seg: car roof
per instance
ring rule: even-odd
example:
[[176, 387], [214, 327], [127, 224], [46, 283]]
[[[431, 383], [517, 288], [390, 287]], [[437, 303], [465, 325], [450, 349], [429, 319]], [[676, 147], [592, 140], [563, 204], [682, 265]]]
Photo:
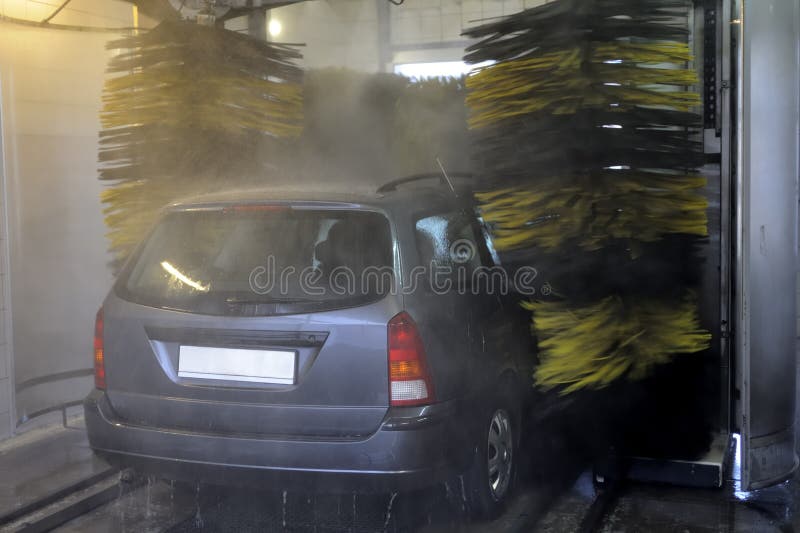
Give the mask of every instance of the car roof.
[[172, 203], [169, 208], [178, 210], [206, 206], [222, 206], [273, 202], [288, 203], [321, 203], [350, 204], [354, 206], [373, 207], [389, 210], [410, 205], [421, 207], [447, 205], [463, 205], [471, 201], [471, 193], [459, 189], [458, 194], [447, 188], [439, 186], [415, 185], [400, 187], [391, 191], [383, 192], [362, 188], [355, 188], [346, 191], [339, 188], [330, 188], [307, 186], [303, 189], [277, 188], [263, 188], [228, 190], [192, 196]]

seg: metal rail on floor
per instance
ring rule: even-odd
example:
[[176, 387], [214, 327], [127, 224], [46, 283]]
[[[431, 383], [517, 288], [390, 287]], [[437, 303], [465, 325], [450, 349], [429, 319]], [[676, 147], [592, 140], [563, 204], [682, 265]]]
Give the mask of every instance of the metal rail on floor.
[[599, 531], [607, 515], [612, 511], [618, 500], [621, 493], [621, 481], [617, 480], [611, 482], [605, 487], [599, 490], [594, 500], [586, 512], [581, 521], [578, 529], [578, 533], [593, 533]]
[[17, 420], [17, 427], [33, 419], [43, 415], [58, 411], [62, 412], [62, 423], [63, 427], [68, 427], [67, 413], [67, 409], [79, 406], [83, 404], [83, 400], [75, 400], [77, 401], [68, 402], [49, 407], [24, 416]]
[[48, 531], [82, 515], [119, 497], [121, 493], [129, 492], [142, 482], [122, 483], [118, 470], [109, 467], [109, 469], [53, 492], [35, 501], [0, 516], [0, 533], [11, 532], [34, 533]]
[[[72, 379], [91, 376], [95, 371], [91, 368], [87, 368], [55, 373], [36, 377], [17, 384], [16, 383], [15, 392], [17, 394], [25, 390], [37, 386]], [[52, 412], [61, 411], [63, 427], [67, 427], [67, 409], [81, 405], [83, 400], [74, 400], [47, 407], [36, 411], [32, 413], [23, 414], [16, 422], [16, 427], [38, 417], [48, 414]]]

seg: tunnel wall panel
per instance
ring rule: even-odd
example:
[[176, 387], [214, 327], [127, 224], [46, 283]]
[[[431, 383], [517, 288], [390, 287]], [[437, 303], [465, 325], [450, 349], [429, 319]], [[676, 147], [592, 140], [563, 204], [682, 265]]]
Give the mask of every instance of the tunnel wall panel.
[[737, 384], [741, 392], [741, 426], [743, 434], [743, 487], [758, 488], [786, 478], [797, 466], [794, 436], [797, 368], [795, 288], [797, 264], [798, 188], [800, 90], [798, 44], [800, 40], [800, 2], [796, 0], [745, 0], [740, 18], [743, 33], [741, 57], [741, 138], [739, 200], [737, 210], [739, 219], [737, 338], [739, 379]]
[[[5, 172], [4, 195], [7, 207], [8, 226], [2, 233], [7, 239], [10, 268], [10, 299], [13, 366], [14, 413], [10, 408], [7, 417], [24, 423], [30, 416], [60, 404], [80, 400], [91, 388], [91, 348], [94, 315], [111, 281], [99, 195], [102, 187], [97, 179], [97, 141], [104, 71], [110, 52], [105, 51], [105, 43], [118, 35], [33, 28], [0, 21], [0, 75], [2, 95]], [[54, 23], [120, 26], [132, 24], [130, 4], [95, 0], [79, 0]], [[4, 15], [34, 18], [40, 16], [36, 7]], [[0, 438], [4, 414], [0, 400]], [[82, 369], [85, 373], [81, 378], [73, 375]], [[3, 392], [0, 372], [0, 399]]]

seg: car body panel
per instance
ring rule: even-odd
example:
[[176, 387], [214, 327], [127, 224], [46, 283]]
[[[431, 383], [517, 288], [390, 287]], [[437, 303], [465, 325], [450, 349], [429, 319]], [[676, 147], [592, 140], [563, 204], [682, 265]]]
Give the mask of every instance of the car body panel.
[[[442, 477], [463, 471], [472, 461], [481, 410], [496, 392], [501, 381], [510, 379], [523, 395], [530, 389], [528, 318], [512, 294], [436, 293], [426, 282], [414, 282], [414, 269], [422, 262], [416, 248], [414, 221], [425, 214], [461, 211], [474, 216], [469, 195], [455, 195], [437, 188], [422, 188], [383, 195], [276, 195], [260, 192], [216, 195], [170, 206], [167, 211], [219, 209], [232, 205], [269, 204], [290, 205], [297, 208], [372, 211], [386, 216], [391, 227], [395, 284], [391, 293], [374, 302], [317, 312], [275, 309], [271, 316], [215, 316], [147, 306], [127, 300], [113, 289], [104, 303], [107, 391], [93, 391], [85, 402], [90, 442], [93, 448], [123, 465], [135, 463], [158, 473], [168, 466], [194, 465], [240, 473], [248, 471], [286, 475], [376, 476], [391, 483], [432, 484]], [[297, 351], [297, 376], [294, 384], [221, 382], [179, 377], [176, 370], [179, 345]], [[436, 395], [433, 405], [410, 408], [390, 407], [387, 350], [387, 323], [402, 310], [412, 316], [421, 336]], [[489, 257], [485, 242], [475, 242], [481, 255]], [[123, 268], [122, 278], [134, 259]]]

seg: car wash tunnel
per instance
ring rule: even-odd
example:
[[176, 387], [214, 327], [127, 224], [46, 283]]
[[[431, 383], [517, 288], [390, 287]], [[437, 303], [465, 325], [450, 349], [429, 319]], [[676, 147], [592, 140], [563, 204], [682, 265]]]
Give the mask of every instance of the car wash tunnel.
[[800, 0], [0, 0], [0, 532], [787, 532], [800, 527], [797, 340], [800, 335], [798, 224], [800, 164]]

